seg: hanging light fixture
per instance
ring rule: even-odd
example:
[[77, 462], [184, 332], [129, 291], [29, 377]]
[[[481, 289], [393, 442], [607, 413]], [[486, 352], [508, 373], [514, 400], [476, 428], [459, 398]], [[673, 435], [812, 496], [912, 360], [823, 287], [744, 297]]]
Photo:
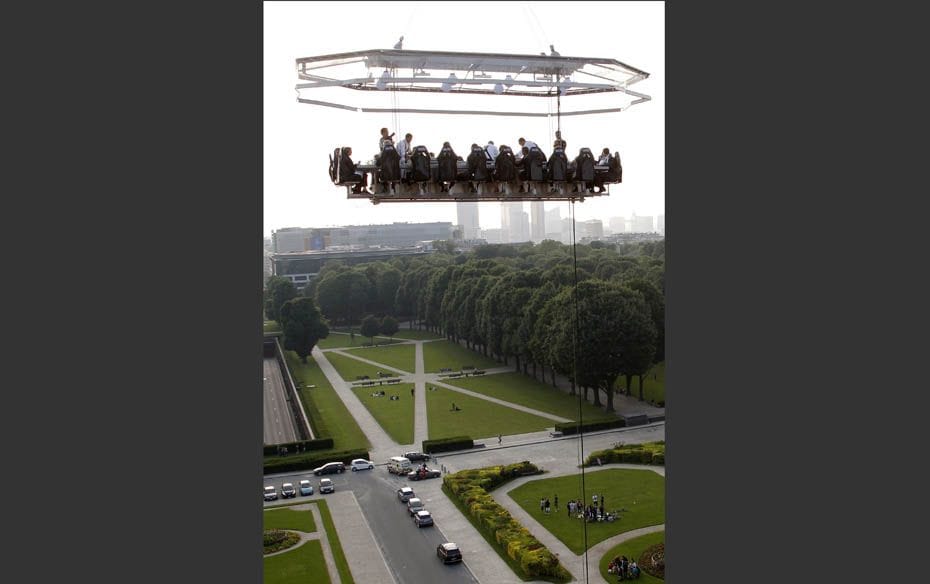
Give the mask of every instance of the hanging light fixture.
[[512, 87], [514, 83], [513, 77], [509, 74], [507, 75], [506, 75], [504, 84], [508, 89]]
[[391, 77], [389, 70], [385, 70], [379, 78], [375, 85], [378, 90], [385, 90], [387, 82]]
[[457, 83], [457, 78], [454, 72], [452, 72], [446, 81], [442, 84], [441, 89], [444, 92], [450, 92], [453, 84]]
[[503, 93], [504, 89], [502, 84], [501, 83], [497, 83], [496, 85], [495, 83], [493, 90], [495, 94], [499, 95]]

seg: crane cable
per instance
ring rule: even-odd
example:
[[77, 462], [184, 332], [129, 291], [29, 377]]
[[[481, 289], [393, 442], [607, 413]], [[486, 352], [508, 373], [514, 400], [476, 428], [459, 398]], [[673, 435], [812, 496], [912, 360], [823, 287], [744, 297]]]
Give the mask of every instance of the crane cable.
[[[578, 297], [578, 281], [575, 200], [573, 197], [570, 202], [572, 258], [574, 290], [572, 294], [573, 310], [572, 344], [573, 358], [572, 382], [577, 391], [578, 407], [578, 458], [580, 469], [580, 482], [583, 507], [586, 501], [585, 480], [585, 469], [583, 461], [584, 446], [583, 441], [583, 412], [582, 405], [584, 401], [578, 382], [578, 343], [580, 316]], [[582, 521], [583, 530], [584, 566], [584, 583], [589, 583], [588, 568], [588, 544], [587, 521]]]

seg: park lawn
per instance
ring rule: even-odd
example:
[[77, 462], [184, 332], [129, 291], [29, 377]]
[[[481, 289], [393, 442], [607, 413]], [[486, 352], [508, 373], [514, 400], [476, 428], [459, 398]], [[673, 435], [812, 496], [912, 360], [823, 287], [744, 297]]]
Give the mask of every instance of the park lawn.
[[[324, 355], [335, 368], [341, 377], [345, 380], [351, 382], [357, 381], [358, 376], [368, 375], [371, 379], [378, 380], [378, 372], [385, 369], [358, 360], [348, 356], [332, 352], [327, 352]], [[392, 375], [398, 375], [393, 372], [387, 371]]]
[[280, 324], [275, 321], [269, 321], [265, 320], [263, 323], [263, 332], [267, 333], [270, 332], [281, 332]]
[[[368, 347], [372, 346], [369, 339], [358, 334], [355, 335], [354, 339], [348, 334], [344, 334], [331, 331], [328, 337], [319, 340], [316, 346], [322, 350], [328, 349], [341, 348]], [[386, 337], [374, 337], [375, 346], [389, 345], [395, 343], [401, 342], [399, 339], [391, 340]]]
[[[628, 559], [633, 560], [639, 563], [639, 558], [641, 553], [651, 546], [659, 543], [663, 543], [665, 539], [665, 531], [660, 531], [629, 540], [618, 545], [610, 549], [600, 560], [599, 564], [600, 572], [606, 581], [611, 582], [616, 581], [617, 576], [608, 574], [608, 565], [614, 557], [621, 557], [625, 555]], [[643, 584], [663, 584], [664, 580], [654, 577], [642, 570], [637, 581]]]
[[354, 349], [350, 350], [351, 354], [411, 373], [415, 371], [415, 344], [400, 344], [390, 346]]
[[280, 529], [300, 531], [308, 533], [314, 533], [316, 529], [312, 514], [309, 510], [298, 510], [287, 508], [283, 509], [266, 510], [263, 515], [264, 530], [275, 529]]
[[[665, 402], [665, 363], [663, 362], [654, 366], [646, 377], [643, 387], [643, 397], [646, 402]], [[630, 393], [632, 397], [639, 398], [639, 382], [636, 376], [631, 379]], [[625, 376], [620, 376], [615, 382], [614, 387], [618, 390], [625, 390]]]
[[502, 364], [460, 345], [447, 341], [437, 341], [423, 344], [423, 349], [425, 372], [430, 373], [438, 373], [441, 368], [450, 368], [457, 372], [464, 366], [472, 366], [483, 369], [501, 366]]
[[441, 335], [429, 331], [415, 330], [409, 330], [405, 329], [403, 330], [399, 330], [394, 336], [394, 338], [413, 340], [426, 340], [443, 339]]
[[[426, 391], [429, 439], [435, 439], [458, 436], [469, 436], [475, 439], [540, 431], [554, 427], [554, 421], [444, 388], [426, 384], [436, 389]], [[456, 412], [451, 411], [452, 402], [462, 409]]]
[[[411, 383], [393, 385], [353, 387], [352, 390], [389, 436], [396, 442], [403, 445], [412, 444], [414, 440], [414, 416], [415, 400], [409, 391], [415, 386]], [[381, 390], [385, 391], [385, 396], [373, 397], [372, 394]], [[397, 395], [400, 399], [396, 401], [389, 400], [391, 395]]]
[[[570, 499], [581, 499], [590, 504], [593, 493], [603, 494], [608, 502], [604, 510], [610, 512], [621, 510], [620, 519], [616, 521], [588, 523], [587, 538], [589, 548], [615, 535], [643, 527], [665, 523], [665, 478], [650, 470], [626, 469], [608, 469], [600, 471], [585, 473], [585, 495], [581, 493], [580, 475], [574, 475], [531, 481], [509, 492], [509, 496], [576, 554], [583, 554], [583, 520], [568, 517], [567, 504]], [[545, 515], [539, 508], [539, 499], [549, 497], [552, 503], [558, 493], [560, 509], [557, 513], [553, 508], [550, 515]]]
[[293, 584], [297, 582], [331, 583], [324, 557], [320, 540], [309, 540], [299, 546], [281, 554], [264, 558], [264, 576], [263, 580], [264, 584]]
[[[306, 504], [316, 504], [320, 513], [324, 530], [329, 541], [335, 564], [342, 580], [343, 584], [354, 584], [354, 580], [352, 576], [334, 524], [326, 501], [321, 499], [307, 501], [295, 501], [287, 507]], [[279, 510], [281, 507], [265, 510], [265, 513], [267, 513]]]
[[[542, 411], [567, 418], [574, 421], [578, 420], [578, 397], [567, 394], [561, 390], [520, 373], [512, 372], [474, 377], [443, 380], [445, 383]], [[582, 405], [582, 413], [585, 421], [600, 419], [609, 419], [617, 417], [585, 402]]]
[[[370, 445], [366, 437], [313, 358], [309, 356], [307, 364], [301, 363], [299, 358], [293, 351], [285, 351], [287, 363], [297, 385], [303, 406], [317, 437], [332, 437], [334, 442], [333, 451], [368, 449]], [[309, 388], [313, 384], [316, 388]]]

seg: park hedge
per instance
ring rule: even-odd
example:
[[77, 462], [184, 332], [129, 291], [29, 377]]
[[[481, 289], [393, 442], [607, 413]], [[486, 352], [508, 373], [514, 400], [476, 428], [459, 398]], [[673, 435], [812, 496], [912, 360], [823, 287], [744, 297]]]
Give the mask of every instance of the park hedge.
[[576, 422], [555, 423], [555, 430], [560, 432], [564, 435], [576, 434], [582, 432], [590, 432], [600, 430], [625, 427], [625, 420], [621, 418], [616, 419], [593, 421], [580, 424]]
[[509, 465], [465, 470], [443, 477], [443, 490], [466, 515], [471, 523], [483, 534], [485, 538], [512, 569], [523, 579], [541, 579], [553, 582], [568, 582], [573, 578], [560, 563], [558, 557], [553, 554], [524, 527], [515, 520], [505, 508], [495, 501], [488, 492], [513, 478], [540, 473], [538, 467], [526, 461]]
[[468, 436], [458, 436], [449, 438], [430, 440], [424, 440], [422, 443], [423, 452], [432, 454], [433, 453], [447, 452], [452, 451], [470, 449], [474, 447], [474, 442], [472, 438]]
[[622, 463], [664, 465], [665, 451], [665, 441], [658, 441], [641, 444], [617, 445], [612, 448], [592, 452], [584, 462], [584, 466], [597, 466], [599, 459], [601, 464]]
[[322, 453], [312, 451], [298, 454], [266, 458], [264, 464], [264, 474], [288, 472], [311, 469], [321, 466], [326, 463], [340, 461], [348, 465], [352, 459], [360, 458], [369, 459], [369, 452], [363, 449], [351, 450]]
[[264, 446], [264, 456], [274, 456], [278, 454], [280, 448], [286, 448], [289, 453], [295, 453], [307, 451], [331, 449], [333, 446], [333, 439], [331, 438], [325, 438], [272, 445], [268, 445]]

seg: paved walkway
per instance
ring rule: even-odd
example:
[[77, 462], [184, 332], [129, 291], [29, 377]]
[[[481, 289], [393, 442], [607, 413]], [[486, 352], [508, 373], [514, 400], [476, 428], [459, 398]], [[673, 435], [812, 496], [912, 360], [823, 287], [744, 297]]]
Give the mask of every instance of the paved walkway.
[[426, 396], [426, 382], [423, 351], [423, 342], [419, 341], [415, 345], [415, 375], [414, 379], [415, 387], [414, 441], [414, 445], [419, 444], [428, 439], [428, 422]]
[[394, 577], [387, 565], [368, 523], [352, 491], [338, 491], [327, 496], [328, 508], [338, 535], [354, 581], [358, 583], [373, 583], [396, 584]]

